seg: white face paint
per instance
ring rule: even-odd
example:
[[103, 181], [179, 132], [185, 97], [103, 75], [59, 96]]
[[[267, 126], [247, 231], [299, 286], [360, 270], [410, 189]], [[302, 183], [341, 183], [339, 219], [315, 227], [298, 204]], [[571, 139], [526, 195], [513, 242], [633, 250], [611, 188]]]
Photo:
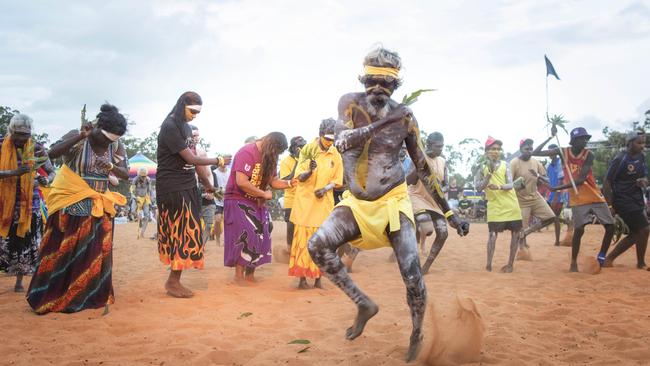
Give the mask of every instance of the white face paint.
[[103, 129], [101, 129], [102, 134], [108, 138], [110, 140], [114, 142], [118, 140], [120, 137], [119, 135], [111, 133]]

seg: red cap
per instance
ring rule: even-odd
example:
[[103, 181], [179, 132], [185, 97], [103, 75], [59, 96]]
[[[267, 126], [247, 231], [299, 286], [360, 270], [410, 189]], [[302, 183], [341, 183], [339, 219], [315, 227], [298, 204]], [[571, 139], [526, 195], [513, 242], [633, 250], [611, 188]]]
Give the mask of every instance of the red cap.
[[485, 148], [486, 150], [491, 146], [495, 144], [503, 145], [501, 140], [496, 139], [489, 135], [485, 143]]
[[529, 138], [524, 138], [520, 140], [519, 145], [520, 148], [526, 144], [532, 144], [533, 142], [533, 140]]

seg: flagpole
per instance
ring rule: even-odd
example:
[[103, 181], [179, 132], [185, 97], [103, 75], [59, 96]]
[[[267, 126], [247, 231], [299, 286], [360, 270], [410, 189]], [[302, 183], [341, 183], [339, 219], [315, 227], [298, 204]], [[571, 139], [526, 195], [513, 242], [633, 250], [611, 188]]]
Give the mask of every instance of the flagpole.
[[549, 102], [548, 85], [548, 75], [547, 73], [545, 80], [546, 78], [546, 111], [547, 123], [549, 120]]
[[[556, 132], [555, 136], [557, 143], [558, 148], [560, 152], [560, 157], [565, 166], [566, 170], [569, 174], [569, 179], [573, 189], [576, 195], [579, 194], [571, 171], [568, 165], [568, 162], [564, 155], [560, 142]], [[546, 80], [546, 114], [547, 122], [550, 122], [549, 113], [549, 104], [548, 81], [548, 73], [547, 71]]]

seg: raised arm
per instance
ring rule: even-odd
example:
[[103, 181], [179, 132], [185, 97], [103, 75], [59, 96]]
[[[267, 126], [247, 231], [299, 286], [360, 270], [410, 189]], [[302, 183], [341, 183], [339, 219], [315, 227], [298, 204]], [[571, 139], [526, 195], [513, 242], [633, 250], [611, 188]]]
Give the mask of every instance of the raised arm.
[[124, 180], [129, 180], [128, 172], [126, 155], [126, 151], [124, 145], [118, 142], [118, 147], [115, 156], [114, 160], [115, 162], [113, 168], [111, 172], [117, 177]]
[[92, 123], [88, 122], [82, 126], [80, 130], [73, 130], [64, 135], [61, 140], [53, 144], [50, 148], [48, 152], [48, 156], [53, 160], [58, 158], [68, 153], [72, 147], [78, 143], [86, 138], [92, 132], [93, 128]]
[[338, 110], [339, 116], [337, 124], [335, 128], [335, 145], [340, 154], [350, 149], [363, 146], [366, 142], [376, 131], [380, 129], [388, 123], [395, 121], [401, 120], [411, 113], [407, 106], [400, 105], [396, 106], [386, 117], [368, 124], [368, 125], [356, 128], [352, 128], [353, 124], [351, 112], [352, 108], [356, 103], [354, 94], [348, 94], [343, 96], [339, 102]]

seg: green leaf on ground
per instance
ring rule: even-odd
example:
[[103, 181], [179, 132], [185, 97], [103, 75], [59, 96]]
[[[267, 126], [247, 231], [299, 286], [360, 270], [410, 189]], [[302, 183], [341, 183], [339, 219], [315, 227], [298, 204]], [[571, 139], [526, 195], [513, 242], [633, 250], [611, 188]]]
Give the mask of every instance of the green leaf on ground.
[[295, 339], [288, 343], [289, 344], [310, 344], [311, 342], [309, 340], [303, 339]]
[[303, 353], [307, 352], [310, 347], [309, 345], [308, 347], [306, 347], [297, 352], [298, 353]]
[[240, 315], [237, 319], [240, 319], [248, 317], [254, 314], [251, 312], [245, 312], [241, 314]]

